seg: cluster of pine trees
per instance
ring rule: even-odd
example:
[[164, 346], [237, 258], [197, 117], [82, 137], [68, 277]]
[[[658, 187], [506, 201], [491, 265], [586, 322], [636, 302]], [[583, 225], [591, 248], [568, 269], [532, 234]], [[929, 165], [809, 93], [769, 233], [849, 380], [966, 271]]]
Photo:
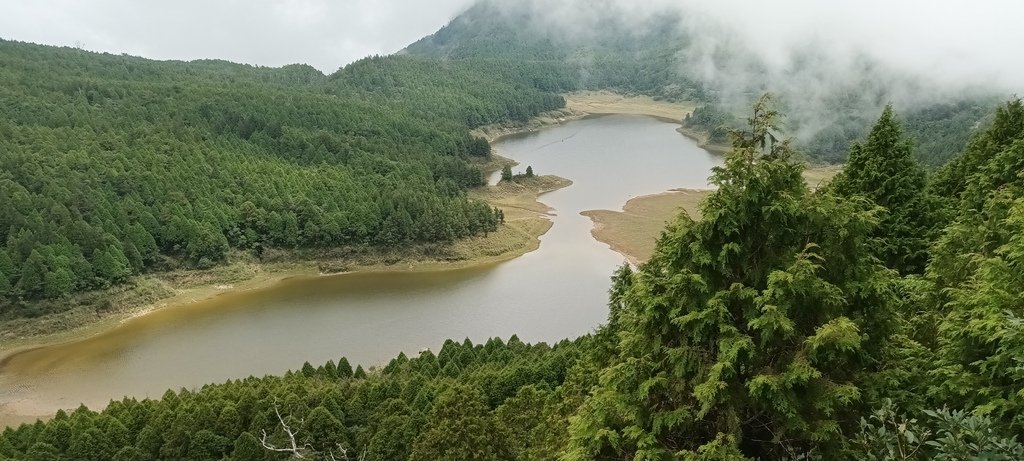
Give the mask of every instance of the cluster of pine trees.
[[535, 85], [531, 69], [505, 66], [501, 71], [458, 63], [446, 64], [411, 56], [371, 57], [326, 76], [307, 66], [260, 68], [217, 61], [165, 62], [4, 41], [0, 43], [0, 299], [0, 319], [30, 315], [32, 300], [58, 297], [117, 284], [138, 273], [182, 265], [207, 267], [220, 263], [231, 248], [259, 253], [267, 247], [397, 246], [421, 242], [445, 242], [494, 230], [498, 224], [496, 209], [466, 198], [465, 189], [485, 184], [482, 172], [469, 161], [490, 156], [490, 144], [469, 134], [471, 128], [496, 121], [521, 120], [564, 105], [564, 99]]
[[[482, 344], [447, 341], [436, 355], [427, 350], [411, 360], [402, 354], [380, 370], [368, 373], [358, 366], [354, 371], [346, 358], [317, 367], [305, 363], [301, 370], [281, 377], [249, 378], [192, 391], [168, 392], [160, 400], [125, 400], [113, 402], [100, 414], [83, 407], [71, 412], [60, 412], [50, 421], [6, 430], [0, 438], [0, 459], [107, 461], [166, 459], [191, 460], [264, 460], [297, 458], [366, 460], [513, 459], [524, 457], [547, 459], [557, 453], [562, 435], [545, 431], [548, 418], [560, 418], [562, 427], [571, 405], [563, 405], [566, 392], [579, 395], [581, 390], [569, 391], [566, 384], [582, 378], [570, 376], [593, 340], [589, 337], [553, 346], [524, 344], [514, 336], [506, 342], [494, 339]], [[562, 407], [560, 415], [548, 414], [547, 408]]]
[[849, 165], [828, 187], [808, 190], [790, 142], [778, 138], [777, 113], [765, 98], [756, 105], [748, 131], [734, 133], [734, 149], [712, 177], [718, 188], [702, 205], [701, 221], [681, 215], [664, 233], [651, 260], [635, 269], [625, 266], [613, 276], [608, 323], [591, 335], [553, 347], [492, 340], [483, 345], [448, 341], [437, 355], [427, 351], [412, 359], [401, 355], [381, 370], [353, 370], [345, 360], [276, 377], [254, 378], [168, 394], [158, 400], [119, 400], [100, 413], [83, 408], [0, 434], [0, 459], [235, 460], [306, 459], [417, 460], [594, 460], [740, 460], [745, 459], [1024, 460], [1024, 176], [1024, 104], [1015, 99], [1000, 107], [991, 121], [952, 162], [930, 176], [913, 158], [913, 147], [891, 107], [886, 109], [868, 136], [851, 149]]

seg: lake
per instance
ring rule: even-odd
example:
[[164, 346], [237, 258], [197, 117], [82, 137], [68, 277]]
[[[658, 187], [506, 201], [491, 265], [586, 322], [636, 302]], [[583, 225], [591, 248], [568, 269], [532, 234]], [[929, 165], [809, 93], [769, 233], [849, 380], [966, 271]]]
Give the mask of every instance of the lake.
[[128, 321], [107, 332], [75, 342], [39, 348], [12, 357], [0, 372], [0, 415], [44, 415], [83, 403], [96, 408], [123, 396], [158, 398], [169, 388], [189, 388], [252, 375], [279, 374], [308, 362], [318, 365], [344, 356], [365, 366], [384, 364], [400, 352], [412, 355], [427, 348], [437, 351], [446, 339], [482, 341], [495, 336], [506, 339], [514, 333], [525, 342], [554, 342], [587, 334], [605, 321], [607, 292], [612, 273], [625, 259], [591, 237], [592, 222], [578, 212], [593, 209], [619, 209], [630, 197], [661, 192], [673, 188], [704, 188], [711, 169], [722, 159], [699, 148], [696, 143], [675, 131], [677, 125], [645, 116], [610, 115], [580, 120], [537, 132], [509, 137], [495, 144], [497, 152], [522, 163], [514, 169], [521, 173], [529, 164], [538, 175], [554, 174], [573, 180], [573, 186], [544, 195], [540, 200], [554, 208], [553, 225], [538, 250], [504, 263], [435, 272], [372, 272], [290, 279], [265, 289], [224, 294], [202, 302], [166, 308]]

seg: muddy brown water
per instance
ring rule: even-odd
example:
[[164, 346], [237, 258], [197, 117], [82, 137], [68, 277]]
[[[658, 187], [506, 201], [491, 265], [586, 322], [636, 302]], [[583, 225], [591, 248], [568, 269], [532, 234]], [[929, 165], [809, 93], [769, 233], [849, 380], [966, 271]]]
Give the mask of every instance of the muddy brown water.
[[505, 263], [431, 272], [371, 272], [322, 277], [296, 277], [260, 290], [224, 294], [201, 302], [161, 309], [89, 338], [30, 350], [7, 357], [0, 371], [0, 424], [84, 404], [96, 408], [123, 396], [159, 398], [167, 388], [190, 388], [231, 379], [282, 373], [307, 361], [316, 365], [345, 356], [355, 364], [381, 365], [402, 351], [412, 355], [427, 348], [437, 351], [446, 338], [480, 340], [515, 335], [527, 342], [552, 342], [589, 333], [606, 320], [609, 277], [624, 258], [590, 236], [592, 222], [578, 212], [593, 209], [619, 209], [629, 198], [679, 187], [705, 188], [711, 168], [722, 161], [675, 131], [676, 125], [649, 117], [617, 115], [583, 119], [538, 132], [505, 138], [495, 145], [501, 154], [521, 162], [518, 172], [530, 164], [537, 174], [554, 174], [574, 180], [573, 186], [542, 196], [541, 200], [557, 210], [538, 250]]

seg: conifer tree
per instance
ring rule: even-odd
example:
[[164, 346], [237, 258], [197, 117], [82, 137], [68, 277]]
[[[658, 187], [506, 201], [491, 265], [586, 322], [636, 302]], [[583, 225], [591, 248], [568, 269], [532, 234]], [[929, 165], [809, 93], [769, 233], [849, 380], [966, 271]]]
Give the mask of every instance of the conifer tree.
[[928, 258], [927, 248], [934, 236], [936, 224], [934, 216], [938, 202], [926, 191], [927, 179], [923, 169], [913, 156], [911, 142], [906, 136], [900, 123], [895, 117], [891, 105], [887, 105], [865, 142], [852, 145], [847, 164], [843, 171], [834, 178], [830, 186], [838, 194], [845, 197], [862, 196], [885, 208], [887, 212], [873, 234], [875, 239], [871, 247], [882, 262], [903, 274], [922, 273]]
[[45, 258], [37, 249], [33, 249], [23, 264], [21, 270], [21, 277], [18, 284], [18, 288], [21, 292], [30, 297], [36, 296], [42, 294], [45, 286], [45, 280], [48, 269], [45, 262]]
[[862, 200], [838, 200], [827, 194], [809, 192], [800, 176], [804, 167], [793, 159], [789, 143], [775, 138], [777, 114], [763, 97], [755, 106], [749, 133], [735, 133], [733, 150], [712, 178], [718, 188], [702, 205], [702, 221], [693, 221], [684, 214], [660, 239], [652, 259], [629, 277], [620, 276], [617, 314], [617, 355], [601, 373], [598, 386], [572, 421], [566, 459], [737, 459], [739, 454], [752, 458], [775, 459], [821, 454], [827, 459], [837, 456], [844, 425], [861, 396], [862, 381], [872, 372], [873, 357], [885, 342], [889, 307], [892, 301], [892, 274], [863, 249], [877, 222], [874, 207]]
[[1019, 174], [1024, 165], [1024, 107], [1019, 100], [1012, 100], [998, 111], [991, 127], [977, 136], [962, 155], [953, 161], [972, 171], [948, 171], [946, 187], [962, 191], [956, 202], [956, 217], [934, 244], [933, 258], [928, 267], [927, 278], [932, 285], [929, 312], [937, 315], [937, 362], [931, 371], [930, 397], [937, 406], [953, 401], [959, 407], [991, 415], [1017, 434], [1024, 429], [1024, 395], [1020, 391], [1024, 386], [1024, 375], [1021, 368], [1024, 352], [1024, 293], [1021, 289], [1024, 279], [1024, 179]]
[[483, 402], [483, 397], [477, 389], [460, 384], [447, 390], [439, 396], [428, 419], [425, 431], [421, 433], [414, 444], [410, 461], [456, 461], [469, 460], [492, 461], [513, 459], [507, 444], [509, 440], [503, 436]]

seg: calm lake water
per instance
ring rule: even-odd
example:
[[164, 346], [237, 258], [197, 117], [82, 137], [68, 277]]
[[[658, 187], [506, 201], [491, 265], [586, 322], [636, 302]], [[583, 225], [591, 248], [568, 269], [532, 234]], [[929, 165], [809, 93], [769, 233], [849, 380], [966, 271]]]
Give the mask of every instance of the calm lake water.
[[0, 415], [42, 415], [83, 403], [96, 408], [122, 396], [159, 397], [168, 388], [189, 388], [251, 375], [277, 374], [300, 367], [305, 360], [317, 365], [346, 355], [353, 364], [382, 365], [402, 351], [412, 355], [425, 348], [437, 351], [446, 338], [480, 340], [517, 334], [522, 340], [555, 342], [591, 332], [607, 318], [606, 296], [611, 274], [625, 259], [591, 237], [591, 221], [578, 213], [590, 209], [619, 209], [632, 196], [656, 193], [677, 187], [704, 188], [711, 169], [721, 161], [675, 131], [675, 125], [644, 116], [606, 116], [571, 122], [561, 126], [505, 139], [494, 146], [501, 154], [521, 162], [517, 172], [531, 164], [537, 174], [553, 174], [572, 179], [575, 185], [543, 196], [541, 200], [555, 209], [552, 229], [543, 237], [539, 250], [498, 265], [432, 272], [360, 273], [326, 277], [294, 278], [262, 290], [222, 295], [206, 301], [166, 309], [126, 322], [117, 328], [85, 340], [33, 350], [13, 357], [0, 372]]

